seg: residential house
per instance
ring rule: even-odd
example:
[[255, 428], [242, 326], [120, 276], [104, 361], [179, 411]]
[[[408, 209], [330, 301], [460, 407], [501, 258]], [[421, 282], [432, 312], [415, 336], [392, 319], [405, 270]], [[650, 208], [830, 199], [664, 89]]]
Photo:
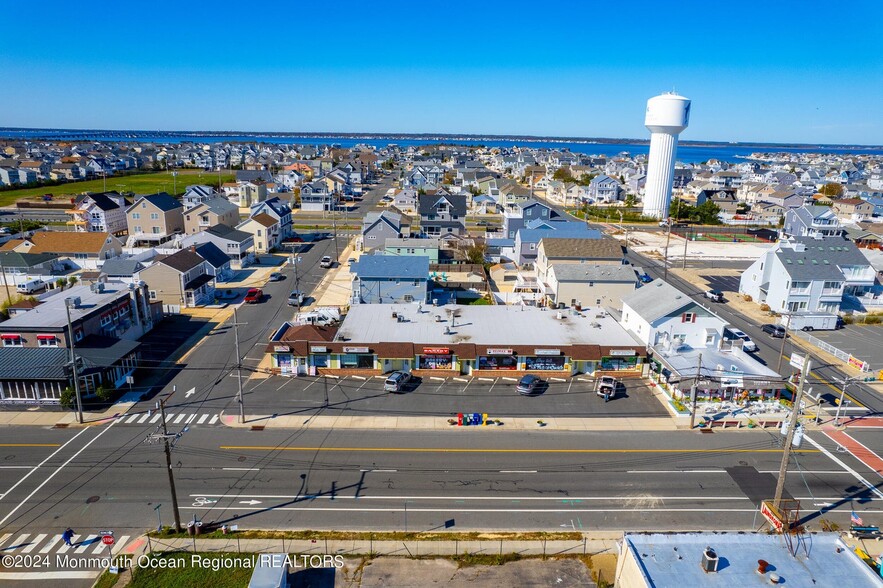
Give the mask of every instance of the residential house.
[[275, 196], [252, 205], [249, 216], [253, 217], [264, 212], [279, 221], [279, 228], [282, 240], [287, 238], [293, 234], [292, 223], [292, 210], [289, 204], [277, 196]]
[[592, 179], [588, 187], [588, 198], [595, 202], [604, 202], [609, 203], [619, 201], [622, 193], [622, 188], [618, 180], [613, 179], [607, 175], [603, 174]]
[[59, 231], [36, 231], [32, 236], [22, 240], [18, 239], [10, 240], [2, 246], [0, 250], [36, 254], [48, 254], [54, 256], [59, 260], [67, 265], [87, 269], [97, 269], [104, 261], [122, 255], [122, 243], [115, 237], [108, 233], [86, 233]]
[[536, 200], [531, 199], [508, 207], [503, 211], [503, 231], [507, 238], [514, 239], [519, 229], [524, 228], [527, 223], [536, 219], [549, 220], [558, 215], [549, 206]]
[[185, 210], [184, 215], [185, 234], [191, 235], [217, 225], [224, 225], [233, 228], [240, 222], [239, 215], [239, 208], [228, 200], [217, 196], [214, 196], [201, 201], [190, 208]]
[[696, 204], [700, 205], [710, 201], [719, 207], [720, 213], [731, 216], [736, 215], [739, 204], [735, 189], [704, 189], [697, 194], [696, 200]]
[[536, 261], [540, 240], [545, 237], [600, 239], [602, 235], [598, 229], [589, 229], [585, 223], [577, 221], [567, 221], [563, 220], [545, 221], [541, 219], [535, 219], [516, 232], [515, 238], [512, 242], [512, 252], [501, 252], [503, 256], [509, 258], [519, 266], [524, 267], [533, 265]]
[[418, 194], [416, 190], [410, 189], [405, 190], [401, 190], [396, 193], [391, 204], [392, 207], [405, 214], [410, 215], [416, 215], [418, 208]]
[[59, 262], [57, 254], [49, 254], [22, 253], [11, 250], [0, 250], [0, 276], [3, 280], [5, 286], [11, 286], [31, 279], [38, 278], [49, 281], [53, 272], [59, 272], [64, 270], [64, 264]]
[[127, 245], [132, 246], [146, 245], [155, 246], [170, 240], [175, 236], [184, 232], [183, 204], [166, 192], [141, 196], [126, 210], [128, 230], [128, 236]]
[[385, 242], [384, 255], [405, 256], [425, 256], [429, 258], [430, 265], [438, 264], [440, 257], [440, 245], [438, 239], [424, 238], [387, 238]]
[[553, 264], [581, 264], [620, 265], [624, 263], [625, 254], [623, 247], [618, 240], [611, 238], [564, 238], [553, 235], [543, 237], [540, 241], [537, 254], [536, 269], [537, 278], [542, 282], [548, 284], [550, 271]]
[[423, 194], [418, 197], [418, 207], [419, 205], [421, 235], [430, 237], [448, 235], [465, 235], [466, 197], [463, 195], [439, 195]]
[[229, 280], [233, 274], [230, 257], [215, 244], [210, 241], [193, 246], [193, 250], [205, 260], [207, 273], [215, 277], [216, 282], [221, 282]]
[[757, 303], [766, 304], [775, 312], [813, 312], [836, 313], [840, 309], [844, 296], [860, 296], [873, 287], [875, 282], [875, 272], [855, 244], [840, 237], [825, 237], [793, 237], [779, 242], [775, 247], [768, 250], [743, 273], [740, 280], [739, 293], [750, 296]]
[[582, 263], [555, 263], [550, 266], [548, 285], [550, 290], [547, 294], [547, 298], [553, 305], [569, 307], [597, 306], [614, 308], [618, 310], [622, 308], [622, 298], [635, 290], [638, 282], [634, 267], [626, 265], [605, 265]]
[[350, 270], [353, 274], [352, 291], [352, 304], [384, 304], [418, 302], [427, 302], [427, 283], [429, 275], [429, 256], [405, 256], [365, 255], [352, 265]]
[[833, 204], [833, 211], [838, 218], [846, 222], [856, 223], [868, 220], [873, 216], [875, 206], [873, 204], [859, 198], [846, 198], [837, 200]]
[[336, 195], [332, 193], [327, 184], [322, 181], [317, 180], [301, 186], [301, 209], [306, 212], [310, 211], [314, 212], [331, 211], [335, 209], [338, 201]]
[[100, 268], [99, 281], [118, 282], [129, 284], [133, 284], [140, 281], [139, 272], [147, 266], [140, 261], [133, 258], [129, 258], [117, 257], [104, 262]]
[[77, 231], [108, 233], [119, 235], [126, 233], [128, 229], [125, 209], [127, 205], [124, 197], [116, 191], [83, 195], [78, 198], [73, 208], [67, 211], [73, 218], [65, 224], [74, 226]]
[[237, 226], [236, 229], [249, 233], [254, 236], [254, 253], [259, 254], [268, 253], [280, 245], [282, 240], [281, 229], [281, 224], [277, 219], [264, 212], [262, 212], [244, 221]]
[[214, 244], [228, 256], [230, 260], [240, 267], [252, 260], [254, 252], [254, 235], [248, 232], [229, 227], [225, 225], [217, 225], [197, 233], [186, 237], [181, 241], [184, 247], [210, 242]]
[[205, 259], [195, 251], [195, 246], [166, 256], [158, 256], [150, 267], [141, 270], [140, 278], [148, 284], [150, 300], [160, 302], [174, 311], [181, 308], [187, 308], [210, 303], [214, 299], [215, 277], [209, 273]]
[[723, 330], [727, 323], [712, 312], [663, 280], [656, 280], [623, 297], [621, 325], [647, 347], [672, 344], [676, 347], [680, 345], [687, 345], [693, 348], [715, 348], [719, 346], [723, 336]]
[[186, 211], [207, 200], [222, 196], [213, 187], [205, 185], [192, 185], [187, 187], [181, 200]]
[[784, 212], [784, 232], [787, 236], [802, 237], [811, 237], [820, 236], [827, 237], [843, 235], [843, 229], [832, 207], [825, 206], [805, 205], [803, 207], [790, 209]]
[[367, 252], [376, 249], [385, 247], [386, 240], [392, 238], [401, 238], [410, 234], [410, 226], [404, 222], [402, 215], [385, 210], [380, 212], [367, 212], [364, 218], [361, 231], [362, 243], [362, 250]]

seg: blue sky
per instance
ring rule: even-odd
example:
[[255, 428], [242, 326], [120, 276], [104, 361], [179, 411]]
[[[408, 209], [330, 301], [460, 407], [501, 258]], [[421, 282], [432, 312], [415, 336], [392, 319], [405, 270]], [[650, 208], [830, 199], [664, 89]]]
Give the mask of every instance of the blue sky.
[[3, 113], [0, 126], [122, 129], [470, 133], [646, 138], [642, 120], [646, 99], [671, 88], [692, 99], [691, 126], [681, 138], [700, 140], [883, 144], [883, 0], [859, 0], [841, 4], [811, 1], [721, 2], [481, 2], [275, 2], [100, 2], [87, 5], [41, 0], [38, 11], [28, 2], [4, 2], [4, 29], [0, 37]]

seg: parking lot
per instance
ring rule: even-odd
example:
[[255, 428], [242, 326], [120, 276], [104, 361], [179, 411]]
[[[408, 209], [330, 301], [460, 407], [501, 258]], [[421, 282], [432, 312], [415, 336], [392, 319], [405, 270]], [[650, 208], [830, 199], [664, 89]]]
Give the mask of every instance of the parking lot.
[[443, 416], [461, 413], [487, 413], [492, 417], [663, 417], [669, 414], [665, 408], [652, 394], [645, 381], [637, 378], [624, 380], [616, 397], [606, 402], [594, 393], [594, 380], [589, 377], [578, 377], [563, 381], [548, 381], [538, 394], [524, 397], [516, 392], [517, 378], [424, 378], [402, 394], [383, 391], [385, 376], [364, 377], [352, 376], [338, 378], [274, 376], [263, 380], [252, 380], [247, 383], [245, 402], [250, 414], [338, 414], [356, 416], [388, 415], [393, 416]]
[[860, 359], [870, 363], [873, 371], [883, 369], [883, 325], [861, 325], [853, 324], [839, 330], [829, 331], [813, 331], [810, 335]]

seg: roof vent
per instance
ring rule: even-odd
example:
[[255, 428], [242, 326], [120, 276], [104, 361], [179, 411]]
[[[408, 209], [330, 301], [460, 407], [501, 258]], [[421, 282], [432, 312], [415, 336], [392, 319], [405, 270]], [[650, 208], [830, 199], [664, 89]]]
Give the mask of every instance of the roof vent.
[[775, 585], [780, 583], [781, 582], [781, 578], [778, 574], [772, 573], [771, 573], [769, 577], [770, 583]]
[[706, 547], [702, 554], [701, 567], [707, 573], [717, 572], [719, 559], [715, 551], [710, 547]]

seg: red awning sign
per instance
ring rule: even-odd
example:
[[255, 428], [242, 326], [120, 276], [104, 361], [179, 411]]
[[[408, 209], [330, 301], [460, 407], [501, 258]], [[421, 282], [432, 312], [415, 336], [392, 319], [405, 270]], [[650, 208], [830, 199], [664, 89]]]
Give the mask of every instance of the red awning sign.
[[37, 338], [39, 340], [47, 340], [52, 341], [56, 340], [56, 336], [54, 335], [39, 335], [38, 333]]

